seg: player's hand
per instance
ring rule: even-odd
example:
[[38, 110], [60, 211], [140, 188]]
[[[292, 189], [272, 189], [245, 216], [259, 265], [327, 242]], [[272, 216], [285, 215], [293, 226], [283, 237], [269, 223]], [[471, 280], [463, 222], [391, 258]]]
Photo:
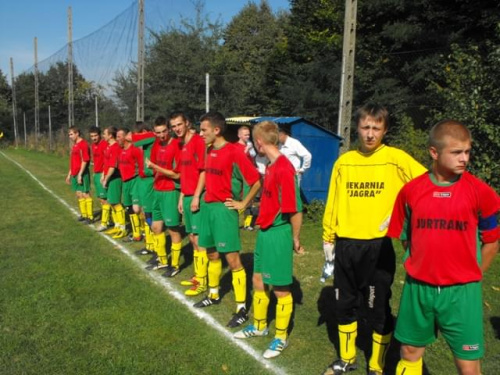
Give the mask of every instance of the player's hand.
[[179, 199], [178, 206], [178, 212], [181, 214], [183, 214], [183, 203], [182, 199]]
[[65, 180], [66, 184], [70, 185], [71, 183], [71, 176], [69, 175], [68, 174]]
[[102, 180], [102, 185], [104, 189], [107, 189], [107, 180], [105, 179]]
[[333, 243], [323, 241], [323, 249], [325, 256], [325, 260], [328, 261], [332, 261], [335, 247], [335, 244]]
[[300, 239], [297, 238], [293, 240], [293, 248], [295, 253], [299, 255], [301, 255], [305, 253], [305, 249], [304, 248], [300, 243]]
[[243, 210], [247, 207], [242, 203], [244, 202], [234, 200], [231, 198], [227, 198], [224, 204], [225, 204], [225, 206], [231, 209], [238, 210]]
[[154, 165], [147, 157], [145, 160], [145, 163], [147, 167], [148, 168], [152, 169], [153, 164]]
[[200, 208], [200, 197], [194, 196], [193, 197], [190, 208], [192, 212], [197, 212]]
[[77, 183], [80, 185], [82, 185], [82, 176], [79, 174], [77, 177]]

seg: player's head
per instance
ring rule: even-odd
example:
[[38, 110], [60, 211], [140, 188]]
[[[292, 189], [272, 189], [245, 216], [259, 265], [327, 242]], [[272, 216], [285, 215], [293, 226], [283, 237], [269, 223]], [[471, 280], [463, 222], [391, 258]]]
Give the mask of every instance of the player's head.
[[100, 128], [96, 126], [92, 126], [89, 130], [89, 134], [90, 138], [93, 143], [98, 143], [101, 139], [101, 130]]
[[360, 143], [360, 150], [364, 153], [368, 153], [376, 150], [382, 143], [384, 137], [387, 132], [389, 125], [389, 114], [386, 108], [378, 104], [368, 103], [358, 109], [355, 116], [357, 123], [357, 130]]
[[188, 133], [190, 124], [187, 116], [183, 112], [179, 111], [175, 111], [170, 114], [169, 118], [170, 128], [175, 134], [178, 138], [184, 138], [187, 133]]
[[439, 173], [451, 175], [459, 175], [464, 172], [469, 161], [471, 148], [472, 138], [469, 129], [463, 124], [455, 120], [448, 119], [436, 123], [431, 129], [429, 136], [429, 152]]
[[275, 122], [271, 121], [262, 121], [254, 126], [252, 133], [253, 138], [258, 152], [262, 152], [262, 145], [270, 145], [277, 146], [279, 141], [279, 131], [278, 126]]
[[111, 140], [116, 140], [117, 134], [117, 128], [112, 126], [105, 128], [103, 132], [103, 138], [108, 142]]
[[68, 135], [71, 141], [75, 141], [79, 138], [81, 133], [80, 132], [79, 128], [75, 126], [70, 126], [68, 130]]
[[245, 144], [249, 141], [250, 137], [250, 129], [248, 126], [244, 125], [243, 125], [238, 128], [238, 137], [240, 142], [244, 144]]
[[130, 133], [130, 130], [127, 128], [119, 128], [117, 132], [116, 139], [120, 147], [124, 147], [128, 145], [129, 141], [128, 137]]
[[168, 140], [169, 136], [167, 123], [167, 119], [163, 116], [160, 116], [155, 119], [154, 127], [154, 131], [156, 136], [159, 140], [163, 142]]
[[222, 137], [226, 129], [226, 125], [225, 118], [221, 113], [217, 112], [209, 112], [200, 117], [200, 132], [201, 136], [205, 139], [205, 144], [212, 144], [217, 137]]
[[147, 124], [142, 121], [136, 121], [135, 125], [134, 126], [134, 132], [137, 133], [141, 133], [151, 131], [151, 129]]
[[289, 135], [286, 129], [282, 127], [279, 127], [279, 135], [278, 133], [279, 139], [279, 143], [284, 144], [286, 141]]

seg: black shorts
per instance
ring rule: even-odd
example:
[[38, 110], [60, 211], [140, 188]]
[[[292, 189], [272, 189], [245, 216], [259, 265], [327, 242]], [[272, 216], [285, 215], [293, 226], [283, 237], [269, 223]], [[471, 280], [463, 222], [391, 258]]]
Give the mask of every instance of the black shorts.
[[338, 322], [342, 325], [351, 323], [358, 320], [358, 314], [362, 303], [366, 308], [367, 318], [373, 329], [380, 334], [385, 334], [393, 331], [394, 323], [389, 302], [391, 295], [391, 286], [394, 278], [395, 268], [395, 254], [391, 239], [385, 237], [380, 239], [366, 240], [361, 240], [342, 238], [337, 239], [335, 250], [334, 288], [336, 301], [336, 310]]

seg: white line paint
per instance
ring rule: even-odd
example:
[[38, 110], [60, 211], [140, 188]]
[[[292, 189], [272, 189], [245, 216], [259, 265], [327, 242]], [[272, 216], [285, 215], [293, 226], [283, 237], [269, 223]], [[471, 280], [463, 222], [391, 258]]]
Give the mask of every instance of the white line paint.
[[[200, 309], [194, 308], [192, 300], [188, 300], [184, 295], [174, 288], [171, 282], [161, 276], [157, 273], [145, 270], [144, 263], [135, 256], [121, 243], [100, 232], [95, 233], [104, 238], [116, 247], [144, 272], [156, 283], [160, 285], [166, 290], [169, 295], [173, 297], [182, 304], [193, 314], [201, 320], [207, 323], [208, 326], [217, 330], [233, 344], [243, 350], [257, 361], [265, 368], [275, 374], [282, 375], [286, 375], [286, 371], [275, 365], [270, 361], [263, 358], [261, 353], [257, 351], [244, 341], [235, 339], [232, 332], [229, 331], [224, 327], [209, 314]], [[4, 153], [0, 152], [2, 156], [17, 166], [26, 173], [46, 191], [75, 215], [78, 216], [78, 212], [69, 204], [57, 195], [21, 164], [8, 156]]]

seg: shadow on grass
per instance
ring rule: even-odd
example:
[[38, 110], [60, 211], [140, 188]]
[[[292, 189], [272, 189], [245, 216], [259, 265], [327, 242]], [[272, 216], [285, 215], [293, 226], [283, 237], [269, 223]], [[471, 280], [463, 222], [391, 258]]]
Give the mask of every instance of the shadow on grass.
[[490, 322], [495, 333], [496, 338], [500, 340], [500, 317], [491, 317], [490, 320]]
[[[339, 352], [338, 324], [335, 305], [336, 304], [333, 286], [325, 286], [321, 291], [317, 302], [317, 306], [319, 314], [317, 325], [319, 326], [325, 324], [329, 340], [334, 346], [337, 353]], [[368, 322], [366, 311], [363, 307], [359, 310], [358, 327], [358, 335], [356, 341], [357, 348], [362, 351], [368, 365], [372, 350], [372, 330]], [[393, 337], [386, 357], [385, 374], [390, 375], [395, 374], [396, 367], [400, 357], [399, 351], [401, 346], [400, 342]], [[431, 375], [424, 362], [423, 375]], [[337, 359], [333, 357], [332, 362]], [[498, 323], [500, 324], [500, 318]]]

